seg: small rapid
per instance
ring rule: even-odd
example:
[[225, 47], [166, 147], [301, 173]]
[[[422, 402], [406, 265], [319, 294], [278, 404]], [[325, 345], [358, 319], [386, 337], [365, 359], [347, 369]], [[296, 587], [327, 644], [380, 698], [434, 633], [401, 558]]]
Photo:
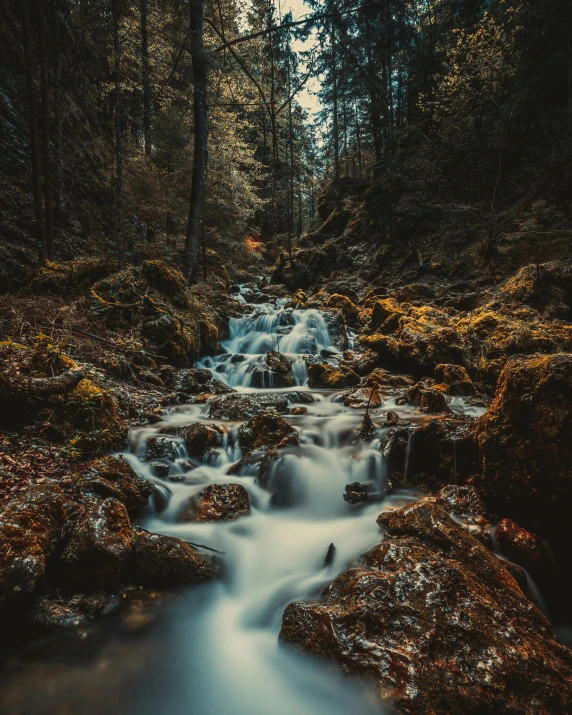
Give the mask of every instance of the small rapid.
[[[210, 417], [211, 404], [222, 398], [170, 408], [158, 423], [131, 430], [129, 452], [122, 454], [140, 476], [153, 482], [155, 493], [139, 524], [149, 531], [177, 537], [221, 552], [223, 567], [221, 580], [190, 591], [165, 610], [158, 626], [149, 629], [131, 648], [129, 638], [109, 631], [86, 664], [76, 657], [77, 642], [66, 665], [42, 662], [39, 678], [49, 682], [52, 698], [68, 712], [102, 713], [107, 697], [113, 697], [120, 713], [219, 715], [343, 715], [349, 712], [370, 715], [380, 712], [378, 699], [360, 682], [353, 682], [324, 664], [289, 651], [278, 642], [282, 613], [291, 601], [318, 599], [323, 588], [356, 558], [381, 540], [376, 518], [381, 511], [397, 508], [421, 496], [413, 490], [396, 491], [378, 503], [351, 505], [342, 498], [348, 482], [369, 482], [382, 494], [388, 477], [381, 447], [389, 409], [409, 419], [422, 417], [413, 406], [398, 406], [395, 397], [388, 395], [383, 404], [370, 411], [376, 432], [369, 443], [357, 437], [365, 410], [345, 407], [339, 392], [308, 389], [307, 366], [311, 360], [332, 360], [341, 347], [335, 343], [326, 314], [318, 310], [292, 310], [281, 300], [248, 306], [248, 314], [230, 320], [229, 335], [220, 354], [204, 358], [198, 366], [210, 369], [219, 381], [245, 395], [279, 394], [289, 400], [286, 418], [297, 431], [299, 444], [281, 449], [270, 460], [244, 460], [240, 468], [228, 471], [243, 458], [238, 438], [240, 420], [223, 421]], [[208, 485], [238, 483], [248, 491], [251, 514], [228, 522], [186, 522], [180, 518], [185, 504]], [[221, 442], [199, 460], [188, 454], [179, 429], [196, 421], [222, 428]], [[276, 387], [265, 362], [269, 351], [278, 351], [292, 362], [293, 387]], [[147, 444], [156, 436], [167, 438], [172, 446], [170, 454], [149, 459]], [[267, 483], [287, 483], [287, 498], [278, 504], [259, 478], [264, 468]], [[52, 712], [31, 694], [34, 712]], [[452, 409], [463, 411], [466, 405], [459, 399]]]
[[[201, 362], [202, 366], [213, 370], [215, 376], [230, 386], [242, 388], [252, 387], [270, 389], [275, 387], [272, 372], [263, 369], [266, 354], [270, 351], [277, 351], [291, 360], [296, 386], [304, 386], [307, 380], [307, 356], [318, 355], [332, 347], [328, 326], [322, 313], [318, 309], [298, 310], [284, 307], [287, 302], [283, 299], [276, 302], [257, 305], [253, 313], [245, 317], [231, 318], [229, 325], [229, 338], [222, 343], [223, 353], [219, 355], [208, 357]], [[255, 376], [259, 377], [258, 384], [253, 381]]]

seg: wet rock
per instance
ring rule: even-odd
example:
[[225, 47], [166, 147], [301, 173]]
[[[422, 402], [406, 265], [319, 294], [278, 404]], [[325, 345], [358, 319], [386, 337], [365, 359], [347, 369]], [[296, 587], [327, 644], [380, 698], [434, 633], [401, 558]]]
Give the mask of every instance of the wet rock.
[[266, 358], [266, 367], [258, 367], [252, 372], [251, 385], [255, 387], [274, 387], [279, 388], [294, 387], [296, 383], [292, 369], [292, 361], [277, 351], [272, 350], [267, 353]]
[[348, 349], [349, 342], [344, 319], [340, 311], [336, 310], [325, 310], [322, 315], [327, 325], [332, 345], [342, 352]]
[[133, 535], [133, 548], [130, 561], [130, 579], [133, 583], [150, 588], [169, 588], [196, 585], [214, 579], [218, 572], [218, 562], [213, 557], [202, 554], [192, 546], [177, 538], [150, 533], [136, 528]]
[[419, 407], [420, 410], [432, 414], [447, 414], [451, 413], [444, 394], [439, 390], [425, 382], [420, 382], [407, 390], [403, 397], [403, 402]]
[[550, 538], [552, 548], [562, 563], [567, 563], [572, 545], [572, 533], [569, 522], [572, 511], [572, 441], [570, 437], [572, 421], [572, 356], [567, 353], [545, 356], [515, 356], [508, 361], [501, 374], [493, 404], [477, 425], [476, 435], [482, 458], [483, 472], [481, 482], [484, 498], [495, 512], [515, 519], [519, 524]]
[[292, 415], [300, 415], [307, 414], [308, 410], [306, 407], [294, 407], [296, 408], [291, 408], [289, 412]]
[[124, 505], [116, 499], [108, 498], [103, 501], [88, 505], [78, 517], [71, 531], [66, 545], [60, 558], [60, 564], [67, 579], [73, 584], [90, 589], [112, 587], [116, 585], [120, 580], [131, 550], [132, 540], [129, 518]]
[[410, 425], [410, 422], [401, 418], [396, 412], [392, 411], [388, 411], [386, 415], [386, 425], [393, 427], [406, 427]]
[[169, 465], [162, 462], [151, 462], [149, 465], [154, 475], [160, 478], [167, 478], [170, 473], [170, 469]]
[[435, 379], [438, 383], [447, 385], [447, 394], [465, 396], [475, 396], [475, 387], [465, 368], [459, 365], [443, 364], [435, 366]]
[[169, 382], [169, 386], [174, 390], [178, 392], [182, 392], [188, 394], [197, 394], [205, 390], [205, 387], [212, 378], [212, 372], [207, 369], [200, 369], [180, 369], [175, 371]]
[[121, 608], [121, 598], [119, 594], [107, 592], [96, 592], [87, 594], [61, 595], [57, 592], [38, 598], [34, 603], [28, 616], [28, 622], [38, 628], [49, 631], [64, 628], [76, 627], [83, 624], [96, 617], [113, 613]]
[[268, 301], [268, 297], [262, 292], [248, 289], [244, 289], [242, 293], [243, 298], [245, 299], [247, 303], [256, 304], [260, 304], [264, 303]]
[[341, 356], [339, 352], [335, 349], [332, 349], [328, 348], [326, 349], [322, 349], [320, 352], [320, 356], [327, 359], [332, 358], [340, 358]]
[[244, 362], [245, 358], [245, 356], [241, 354], [236, 354], [232, 356], [231, 361], [232, 364], [236, 364], [242, 362]]
[[289, 508], [294, 507], [302, 503], [304, 496], [304, 489], [297, 476], [292, 470], [292, 466], [287, 459], [280, 457], [276, 450], [267, 450], [265, 454], [259, 455], [259, 470], [255, 480], [256, 484], [271, 494], [270, 505], [276, 509]]
[[210, 417], [216, 419], [228, 421], [241, 421], [246, 420], [259, 412], [271, 410], [281, 414], [286, 413], [288, 408], [288, 398], [286, 395], [270, 394], [253, 394], [249, 395], [239, 394], [231, 394], [213, 402], [210, 407]]
[[373, 503], [382, 501], [391, 490], [391, 482], [387, 483], [385, 488], [381, 491], [377, 490], [378, 486], [372, 482], [360, 483], [362, 482], [356, 482], [346, 485], [343, 497], [345, 501], [353, 505], [361, 503]]
[[476, 458], [474, 441], [470, 437], [472, 428], [468, 425], [458, 426], [443, 420], [433, 420], [419, 427], [393, 427], [387, 432], [382, 445], [382, 453], [387, 462], [395, 481], [402, 483], [407, 463], [406, 484], [436, 489], [448, 484], [463, 481], [467, 475], [474, 474], [474, 466]]
[[379, 365], [379, 358], [377, 354], [370, 350], [368, 350], [364, 353], [360, 353], [353, 351], [346, 351], [344, 354], [344, 359], [340, 361], [340, 365], [351, 369], [361, 377], [368, 375]]
[[369, 408], [374, 409], [380, 407], [382, 404], [382, 399], [380, 393], [373, 387], [371, 388], [359, 388], [354, 390], [344, 397], [344, 405], [353, 409]]
[[176, 452], [174, 442], [166, 437], [156, 436], [148, 439], [146, 446], [146, 459], [148, 460], [156, 458], [162, 458], [172, 460], [176, 459]]
[[324, 590], [321, 603], [292, 603], [284, 613], [280, 638], [296, 648], [337, 664], [346, 673], [366, 675], [375, 680], [381, 699], [395, 705], [400, 711], [415, 714], [485, 713], [494, 712], [556, 715], [572, 709], [572, 653], [556, 642], [549, 622], [524, 594], [506, 566], [435, 505], [425, 502], [380, 515], [378, 522], [386, 531], [386, 538]]
[[13, 598], [32, 592], [44, 577], [47, 565], [59, 544], [64, 524], [68, 515], [70, 504], [57, 484], [50, 482], [45, 484], [33, 486], [19, 493], [8, 502], [0, 507], [0, 601]]
[[312, 404], [316, 401], [313, 395], [308, 392], [297, 391], [293, 392], [285, 393], [283, 396], [287, 398], [291, 402], [298, 404]]
[[537, 535], [529, 532], [521, 527], [511, 519], [502, 519], [498, 525], [496, 533], [497, 542], [502, 553], [510, 559], [527, 570], [535, 573], [539, 568], [547, 559], [547, 551], [543, 544], [542, 539]]
[[87, 616], [79, 609], [70, 605], [52, 600], [46, 597], [40, 597], [34, 604], [28, 616], [28, 622], [34, 626], [46, 630], [54, 630], [64, 628], [71, 628], [76, 627], [84, 623], [88, 620]]
[[449, 485], [440, 490], [436, 496], [436, 504], [446, 512], [457, 517], [468, 518], [473, 520], [488, 521], [488, 512], [482, 501], [479, 491], [475, 487], [468, 485]]
[[230, 521], [250, 514], [250, 505], [248, 493], [241, 484], [213, 484], [208, 486], [197, 495], [189, 499], [185, 504], [179, 516], [180, 520], [184, 522], [197, 522]]
[[345, 367], [340, 366], [336, 367], [325, 363], [317, 363], [308, 366], [308, 384], [311, 388], [334, 389], [342, 389], [359, 385], [360, 379], [358, 375], [350, 369]]
[[407, 376], [394, 373], [382, 368], [376, 368], [365, 378], [364, 385], [367, 387], [375, 387], [384, 392], [396, 392], [412, 386], [415, 384], [413, 379]]
[[296, 431], [284, 418], [279, 416], [274, 413], [261, 413], [252, 417], [238, 429], [238, 438], [240, 446], [243, 452], [247, 452], [264, 447], [281, 447], [298, 445], [298, 436]]
[[152, 487], [148, 481], [139, 477], [129, 464], [122, 458], [108, 456], [88, 462], [82, 476], [79, 487], [82, 491], [87, 491], [104, 498], [113, 497], [124, 503], [129, 512], [133, 512], [143, 507], [147, 504], [152, 492]]
[[187, 451], [190, 457], [201, 458], [212, 449], [221, 446], [223, 441], [223, 433], [220, 427], [213, 425], [208, 425], [198, 422], [189, 426], [184, 429], [184, 440]]
[[357, 307], [347, 296], [339, 294], [332, 294], [324, 304], [324, 308], [339, 310], [342, 314], [345, 321], [354, 324], [358, 322], [359, 309]]

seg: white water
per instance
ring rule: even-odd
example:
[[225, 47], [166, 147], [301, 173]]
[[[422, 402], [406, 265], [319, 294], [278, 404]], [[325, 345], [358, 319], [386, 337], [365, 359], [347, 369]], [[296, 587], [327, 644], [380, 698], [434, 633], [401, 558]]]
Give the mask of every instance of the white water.
[[[175, 407], [160, 423], [131, 432], [131, 452], [125, 456], [139, 474], [156, 484], [157, 496], [141, 520], [148, 531], [171, 535], [223, 551], [224, 570], [221, 581], [193, 591], [175, 608], [170, 609], [160, 630], [127, 653], [108, 642], [85, 673], [78, 664], [59, 671], [56, 665], [42, 674], [49, 681], [54, 702], [91, 713], [107, 711], [109, 689], [130, 695], [113, 712], [161, 715], [188, 713], [202, 715], [368, 715], [381, 712], [375, 698], [362, 683], [353, 682], [314, 660], [304, 658], [279, 645], [278, 636], [283, 610], [291, 601], [318, 598], [321, 590], [362, 553], [377, 543], [382, 536], [375, 520], [379, 513], [418, 498], [414, 492], [402, 492], [376, 504], [351, 506], [342, 499], [346, 483], [374, 481], [379, 492], [387, 476], [379, 445], [387, 410], [397, 410], [408, 417], [415, 416], [414, 407], [396, 407], [393, 397], [371, 413], [378, 430], [370, 445], [356, 438], [364, 411], [345, 408], [335, 392], [312, 391], [315, 402], [305, 405], [308, 414], [286, 417], [300, 434], [300, 446], [284, 449], [272, 469], [289, 479], [292, 505], [277, 509], [272, 506], [269, 493], [255, 483], [258, 465], [251, 465], [238, 476], [227, 476], [228, 468], [242, 457], [236, 438], [238, 424], [226, 423], [223, 445], [190, 471], [183, 441], [174, 437], [177, 459], [168, 463], [174, 480], [157, 478], [145, 458], [145, 445], [150, 436], [175, 434], [173, 428], [199, 420], [208, 421], [209, 404]], [[319, 310], [284, 311], [283, 303], [254, 306], [253, 315], [232, 320], [224, 355], [202, 361], [218, 377], [242, 392], [255, 392], [249, 383], [253, 369], [264, 361], [267, 350], [277, 349], [291, 357], [298, 388], [308, 392], [305, 356], [332, 347], [327, 326]], [[210, 483], [241, 483], [250, 493], [251, 515], [228, 523], [180, 523], [178, 516], [183, 503]], [[60, 712], [46, 708], [49, 698], [34, 700], [32, 708], [12, 712]], [[326, 567], [324, 561], [330, 542], [336, 546], [334, 560]], [[236, 353], [246, 357], [240, 363], [231, 361]], [[111, 696], [120, 703], [117, 692]]]

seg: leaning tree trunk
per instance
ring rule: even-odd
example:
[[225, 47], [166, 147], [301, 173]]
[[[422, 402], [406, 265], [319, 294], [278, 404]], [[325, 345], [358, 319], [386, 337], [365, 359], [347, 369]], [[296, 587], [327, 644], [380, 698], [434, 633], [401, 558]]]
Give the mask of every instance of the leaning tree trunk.
[[25, 69], [27, 101], [29, 116], [30, 147], [31, 153], [33, 200], [39, 260], [42, 262], [46, 260], [46, 254], [42, 201], [38, 131], [38, 120], [35, 99], [35, 94], [32, 51], [32, 45], [29, 10], [29, 0], [22, 0], [21, 6], [22, 20], [22, 35]]
[[191, 285], [196, 277], [198, 254], [203, 232], [206, 192], [208, 160], [208, 119], [207, 96], [207, 64], [203, 46], [203, 28], [204, 0], [190, 0], [190, 32], [194, 90], [194, 149], [191, 196], [186, 238], [184, 262], [184, 274]]

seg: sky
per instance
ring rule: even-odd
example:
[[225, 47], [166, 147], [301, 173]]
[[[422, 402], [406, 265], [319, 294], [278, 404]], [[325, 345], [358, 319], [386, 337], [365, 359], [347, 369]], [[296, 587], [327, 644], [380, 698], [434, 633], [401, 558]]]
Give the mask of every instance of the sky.
[[[314, 93], [319, 89], [319, 80], [313, 77], [308, 80], [303, 90], [300, 91], [296, 97], [299, 104], [311, 114], [314, 114], [321, 109], [321, 104]], [[291, 11], [294, 20], [298, 20], [312, 12], [303, 0], [276, 0], [276, 6], [279, 7], [281, 14], [284, 15]], [[292, 44], [292, 48], [298, 52], [311, 48], [315, 42], [315, 38], [312, 33], [308, 40], [304, 42], [295, 39]]]

